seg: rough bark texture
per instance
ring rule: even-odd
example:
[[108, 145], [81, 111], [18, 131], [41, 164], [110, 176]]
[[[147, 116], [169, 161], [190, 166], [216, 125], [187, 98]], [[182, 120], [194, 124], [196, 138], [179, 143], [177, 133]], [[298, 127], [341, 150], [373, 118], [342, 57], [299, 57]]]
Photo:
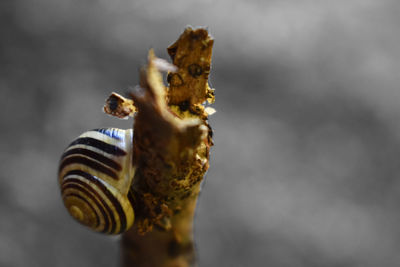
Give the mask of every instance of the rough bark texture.
[[[213, 40], [205, 29], [197, 29], [187, 28], [175, 43], [167, 49], [177, 69], [173, 68], [163, 61], [155, 57], [150, 50], [148, 64], [140, 73], [140, 86], [132, 94], [133, 104], [137, 111], [135, 116], [133, 148], [134, 152], [133, 163], [136, 169], [133, 183], [130, 192], [130, 197], [135, 209], [135, 222], [133, 228], [123, 235], [122, 244], [122, 263], [124, 267], [164, 266], [179, 267], [195, 265], [195, 258], [192, 229], [196, 203], [200, 188], [200, 184], [209, 165], [209, 151], [212, 144], [212, 131], [207, 121], [209, 109], [205, 109], [203, 104], [205, 100], [213, 102], [213, 90], [208, 87], [208, 77], [210, 69]], [[170, 70], [167, 77], [169, 88], [164, 86], [160, 70]]]

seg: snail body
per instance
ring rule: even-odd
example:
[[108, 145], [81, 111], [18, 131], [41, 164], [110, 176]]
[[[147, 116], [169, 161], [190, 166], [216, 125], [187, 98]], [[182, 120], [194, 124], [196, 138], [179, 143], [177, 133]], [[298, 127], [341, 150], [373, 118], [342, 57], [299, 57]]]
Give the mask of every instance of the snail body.
[[68, 146], [61, 157], [59, 168], [59, 183], [64, 204], [71, 216], [82, 224], [91, 228], [92, 230], [108, 234], [118, 234], [123, 232], [130, 228], [134, 220], [134, 209], [129, 196], [129, 190], [134, 174], [134, 168], [132, 165], [132, 143], [133, 129], [124, 130], [115, 128], [102, 128], [85, 132], [81, 135]]

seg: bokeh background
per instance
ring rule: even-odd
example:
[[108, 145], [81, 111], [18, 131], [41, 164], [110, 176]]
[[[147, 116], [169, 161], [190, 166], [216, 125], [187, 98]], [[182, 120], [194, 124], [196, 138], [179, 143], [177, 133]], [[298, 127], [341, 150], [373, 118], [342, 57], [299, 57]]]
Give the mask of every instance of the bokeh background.
[[64, 210], [59, 194], [56, 177], [58, 160], [67, 144], [85, 130], [108, 126], [130, 128], [132, 121], [119, 121], [100, 112], [105, 99], [112, 90], [122, 93], [138, 82], [138, 69], [145, 61], [147, 50], [153, 46], [158, 56], [167, 58], [165, 48], [177, 38], [186, 25], [207, 26], [215, 39], [211, 84], [216, 90], [216, 114], [209, 119], [215, 131], [215, 146], [212, 151], [211, 163], [198, 205], [195, 228], [199, 266], [346, 267], [399, 266], [400, 262], [400, 48], [400, 2], [395, 0], [280, 0], [257, 1], [117, 0], [1, 0], [0, 5], [0, 120], [0, 266], [118, 266], [118, 237], [109, 237], [93, 233], [74, 222]]

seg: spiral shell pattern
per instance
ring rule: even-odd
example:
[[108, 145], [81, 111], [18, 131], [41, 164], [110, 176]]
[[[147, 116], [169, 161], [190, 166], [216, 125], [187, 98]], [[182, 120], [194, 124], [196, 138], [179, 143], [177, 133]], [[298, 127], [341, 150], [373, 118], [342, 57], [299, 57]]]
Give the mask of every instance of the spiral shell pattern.
[[132, 225], [134, 218], [134, 212], [131, 201], [127, 197], [131, 181], [133, 176], [132, 159], [132, 130], [124, 130], [113, 128], [102, 128], [93, 130], [86, 132], [80, 136], [68, 146], [61, 158], [59, 169], [59, 181], [63, 200], [65, 206], [71, 215], [78, 221], [96, 231], [109, 234], [118, 234], [124, 232]]

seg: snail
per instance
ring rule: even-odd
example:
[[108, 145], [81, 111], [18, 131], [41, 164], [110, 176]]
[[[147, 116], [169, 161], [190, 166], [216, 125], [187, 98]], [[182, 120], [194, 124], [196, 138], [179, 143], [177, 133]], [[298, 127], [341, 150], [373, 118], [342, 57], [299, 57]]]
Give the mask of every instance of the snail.
[[67, 147], [61, 158], [58, 172], [59, 180], [63, 202], [70, 215], [82, 224], [87, 226], [95, 231], [110, 234], [119, 234], [129, 229], [133, 223], [134, 219], [134, 211], [132, 201], [132, 196], [129, 190], [134, 174], [134, 168], [132, 165], [132, 143], [133, 129], [124, 130], [115, 128], [102, 128], [89, 131], [82, 134]]

